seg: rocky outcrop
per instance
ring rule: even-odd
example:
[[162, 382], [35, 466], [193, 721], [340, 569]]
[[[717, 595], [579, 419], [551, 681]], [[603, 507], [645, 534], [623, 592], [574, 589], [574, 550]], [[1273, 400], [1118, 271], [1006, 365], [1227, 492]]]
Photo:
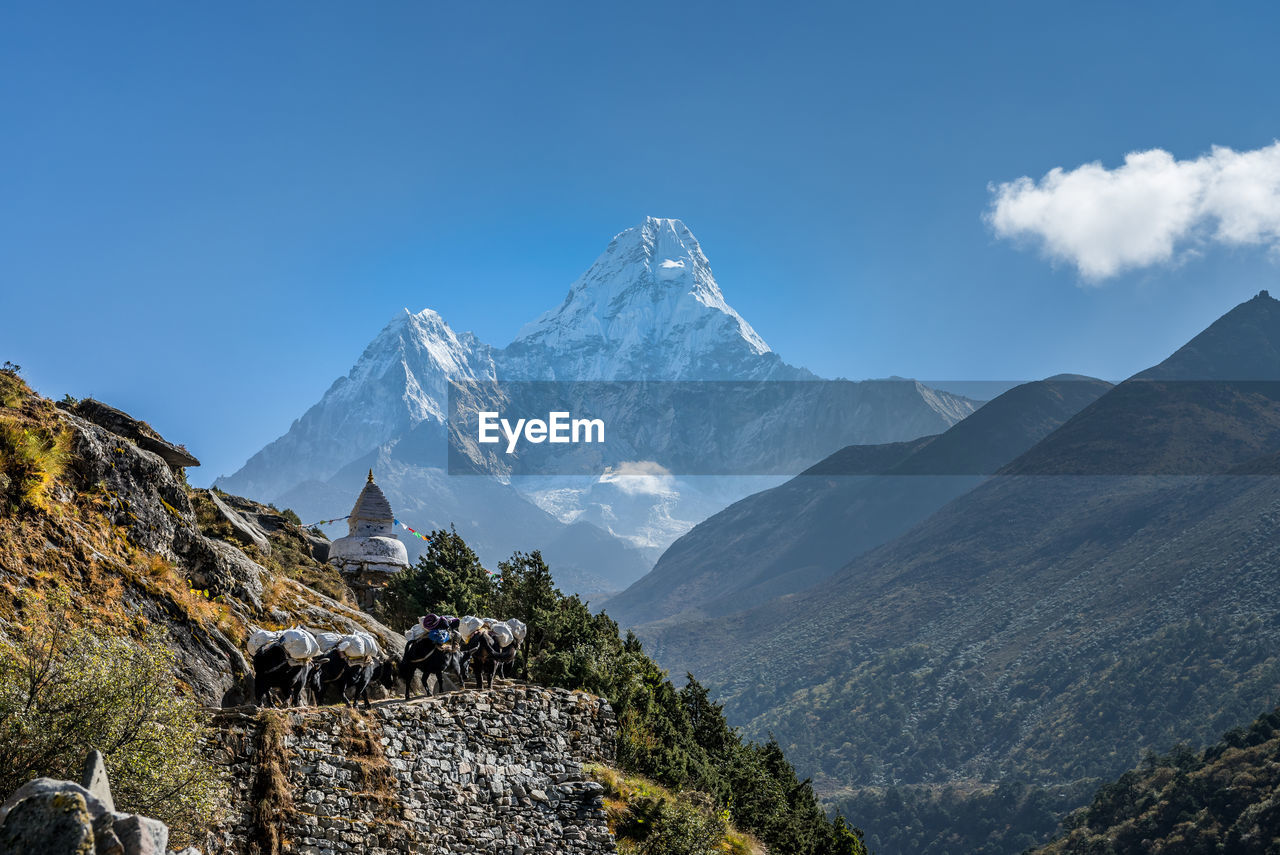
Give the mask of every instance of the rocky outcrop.
[[179, 529], [195, 529], [196, 520], [185, 490], [161, 457], [76, 414], [64, 411], [63, 418], [72, 432], [71, 453], [80, 493], [102, 496], [110, 520], [126, 529], [133, 544], [172, 560], [179, 558], [173, 542]]
[[111, 521], [125, 528], [133, 544], [188, 567], [193, 581], [212, 596], [228, 594], [258, 609], [261, 605], [263, 568], [234, 547], [201, 535], [185, 488], [162, 458], [77, 415], [65, 412], [64, 417], [72, 431], [72, 454], [81, 492], [95, 493], [104, 497]]
[[[271, 536], [290, 528], [293, 524], [281, 513], [273, 508], [242, 497], [218, 491], [207, 491], [216, 494], [221, 505], [231, 509], [247, 524], [261, 533], [269, 540]], [[295, 527], [293, 531], [307, 542], [310, 554], [318, 562], [323, 563], [328, 560], [331, 543], [327, 538], [308, 529]]]
[[[142, 422], [96, 401], [46, 409], [68, 436], [69, 463], [57, 485], [59, 499], [83, 510], [81, 516], [62, 515], [50, 521], [49, 539], [63, 549], [69, 563], [55, 570], [75, 579], [114, 577], [125, 581], [118, 594], [120, 609], [148, 623], [167, 627], [180, 680], [207, 706], [234, 706], [251, 697], [251, 677], [241, 641], [253, 626], [301, 624], [317, 630], [368, 631], [378, 637], [384, 649], [394, 652], [403, 647], [403, 637], [364, 614], [285, 576], [286, 570], [327, 550], [328, 541], [305, 532], [278, 511], [224, 494], [190, 490], [156, 448], [167, 443]], [[211, 508], [223, 525], [208, 527], [202, 514]], [[0, 568], [16, 573], [30, 572], [26, 564]]]
[[[235, 790], [231, 817], [211, 838], [205, 850], [214, 853], [239, 853], [260, 838], [260, 805], [266, 798], [289, 807], [278, 830], [284, 854], [369, 853], [616, 853], [601, 799], [602, 788], [582, 773], [583, 762], [612, 760], [617, 722], [606, 700], [582, 693], [528, 686], [512, 686], [486, 692], [461, 691], [409, 703], [384, 703], [363, 715], [333, 708], [261, 713], [257, 718], [235, 710], [220, 713], [210, 755], [227, 769]], [[274, 761], [260, 739], [262, 728], [286, 726], [283, 758], [276, 756], [288, 792], [263, 793], [261, 767]]]
[[231, 528], [238, 540], [245, 545], [252, 545], [259, 549], [264, 555], [269, 555], [271, 550], [269, 538], [265, 532], [257, 525], [251, 522], [238, 511], [234, 509], [215, 491], [207, 491], [208, 498], [221, 517]]
[[167, 441], [144, 421], [139, 420], [120, 410], [93, 399], [85, 399], [71, 404], [60, 404], [64, 409], [99, 426], [116, 435], [129, 440], [141, 448], [158, 455], [174, 472], [186, 467], [197, 467], [201, 463], [184, 448]]

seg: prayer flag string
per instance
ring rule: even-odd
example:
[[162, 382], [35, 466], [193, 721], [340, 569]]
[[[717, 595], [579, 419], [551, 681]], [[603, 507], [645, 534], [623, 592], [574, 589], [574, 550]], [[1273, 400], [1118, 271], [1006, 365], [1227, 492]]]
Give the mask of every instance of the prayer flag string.
[[305, 528], [310, 528], [323, 525], [326, 525], [349, 519], [350, 515], [338, 518], [327, 520], [322, 520], [318, 522], [309, 524], [302, 526]]
[[415, 530], [397, 519], [398, 520], [393, 520], [394, 524], [398, 525], [420, 539], [430, 542], [431, 538]]

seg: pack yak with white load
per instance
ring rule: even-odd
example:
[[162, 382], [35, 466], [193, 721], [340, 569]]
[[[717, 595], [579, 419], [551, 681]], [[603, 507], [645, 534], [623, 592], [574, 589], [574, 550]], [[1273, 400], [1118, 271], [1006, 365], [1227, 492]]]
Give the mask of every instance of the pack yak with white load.
[[[527, 633], [527, 626], [516, 618], [504, 621], [467, 615], [461, 618], [427, 614], [405, 633], [407, 642], [398, 673], [405, 684], [405, 698], [409, 700], [413, 676], [421, 670], [424, 688], [429, 695], [442, 693], [445, 671], [453, 671], [458, 685], [465, 685], [470, 672], [475, 672], [477, 689], [484, 689], [483, 678], [487, 673], [491, 689], [495, 672], [502, 664], [513, 662]], [[431, 676], [436, 678], [432, 689]]]
[[261, 706], [266, 702], [274, 706], [274, 695], [278, 693], [285, 706], [295, 706], [301, 703], [303, 690], [307, 685], [311, 669], [311, 662], [320, 652], [319, 644], [311, 633], [299, 627], [279, 631], [257, 630], [249, 637], [248, 648], [253, 661], [255, 705]]
[[492, 688], [496, 677], [510, 676], [502, 670], [515, 662], [528, 628], [519, 618], [502, 621], [492, 618], [427, 614], [405, 632], [406, 646], [398, 662], [387, 659], [375, 637], [361, 630], [352, 633], [314, 632], [298, 627], [277, 631], [258, 629], [251, 635], [248, 646], [254, 664], [256, 704], [296, 706], [304, 702], [303, 691], [309, 690], [311, 704], [323, 704], [336, 693], [350, 707], [361, 701], [370, 708], [369, 688], [376, 682], [392, 690], [397, 677], [404, 681], [406, 701], [411, 697], [413, 678], [420, 673], [427, 695], [444, 693], [446, 672], [451, 672], [454, 686], [463, 687], [474, 672], [477, 689]]
[[515, 618], [503, 622], [490, 618], [472, 620], [479, 620], [480, 624], [466, 644], [466, 659], [476, 678], [476, 689], [485, 689], [485, 677], [488, 677], [488, 688], [492, 688], [494, 679], [500, 670], [506, 675], [505, 669], [514, 663], [527, 633], [527, 625]]
[[370, 686], [377, 682], [387, 683], [387, 675], [391, 664], [383, 655], [377, 640], [369, 633], [358, 631], [350, 634], [320, 633], [318, 638], [322, 651], [313, 664], [309, 683], [314, 704], [319, 705], [324, 703], [328, 694], [336, 691], [347, 705], [354, 707], [357, 701], [362, 701], [367, 709], [371, 706], [368, 694]]

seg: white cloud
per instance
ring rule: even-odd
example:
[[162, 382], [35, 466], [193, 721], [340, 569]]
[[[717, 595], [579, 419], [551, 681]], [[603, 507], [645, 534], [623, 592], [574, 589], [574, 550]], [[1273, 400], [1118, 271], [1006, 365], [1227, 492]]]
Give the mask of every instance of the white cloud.
[[624, 462], [615, 467], [611, 467], [602, 474], [598, 482], [612, 484], [627, 495], [661, 495], [671, 492], [674, 486], [674, 480], [669, 471], [656, 462], [650, 461], [637, 461], [635, 462]]
[[1197, 159], [1180, 161], [1161, 149], [1127, 154], [1123, 165], [1109, 170], [1096, 162], [1068, 170], [1056, 167], [1038, 181], [1026, 176], [991, 187], [993, 198], [987, 218], [998, 237], [1036, 241], [1048, 258], [1073, 264], [1087, 280], [1101, 280], [1127, 270], [1173, 261], [1202, 243], [1263, 246], [1280, 253], [1280, 142], [1246, 153], [1219, 146]]

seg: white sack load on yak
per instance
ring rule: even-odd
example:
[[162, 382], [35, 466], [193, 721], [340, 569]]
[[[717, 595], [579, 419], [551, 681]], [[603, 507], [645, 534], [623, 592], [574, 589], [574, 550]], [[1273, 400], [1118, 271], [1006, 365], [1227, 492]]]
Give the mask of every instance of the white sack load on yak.
[[309, 660], [321, 652], [321, 646], [315, 637], [308, 631], [298, 626], [287, 630], [275, 631], [260, 629], [253, 632], [250, 636], [247, 646], [251, 657], [274, 644], [281, 644], [291, 660], [297, 662]]
[[475, 616], [468, 615], [461, 618], [458, 629], [461, 638], [464, 643], [469, 641], [472, 635], [483, 626], [483, 620]]
[[366, 632], [356, 631], [355, 633], [344, 635], [341, 641], [336, 645], [336, 649], [349, 661], [356, 662], [362, 662], [380, 655], [381, 651], [377, 641], [373, 636]]
[[511, 618], [506, 621], [507, 626], [510, 628], [517, 642], [523, 644], [527, 636], [527, 625], [515, 618]]
[[273, 631], [262, 629], [258, 629], [251, 634], [248, 641], [247, 646], [248, 651], [251, 657], [256, 655], [261, 650], [279, 641], [283, 633], [279, 631]]
[[308, 631], [299, 627], [293, 627], [282, 632], [281, 643], [292, 661], [302, 661], [309, 660], [320, 653], [320, 647], [315, 637]]
[[321, 654], [327, 654], [339, 645], [344, 638], [342, 634], [335, 632], [319, 632], [314, 634]]
[[494, 622], [488, 628], [491, 636], [500, 648], [505, 648], [511, 645], [515, 640], [515, 635], [509, 625], [504, 622]]

